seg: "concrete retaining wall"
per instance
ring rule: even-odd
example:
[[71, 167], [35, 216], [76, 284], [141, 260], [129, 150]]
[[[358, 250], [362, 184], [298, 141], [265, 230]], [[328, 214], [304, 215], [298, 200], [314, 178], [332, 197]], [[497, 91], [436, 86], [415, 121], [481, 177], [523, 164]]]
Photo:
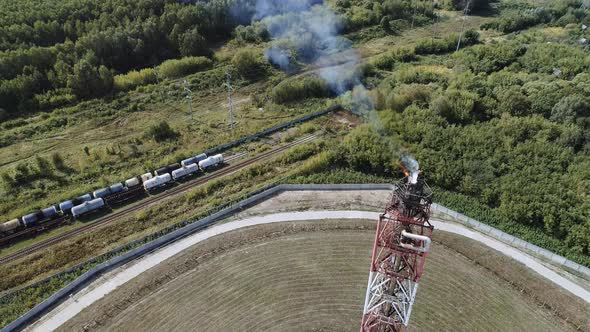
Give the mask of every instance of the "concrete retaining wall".
[[542, 257], [558, 265], [561, 265], [590, 277], [590, 268], [580, 265], [554, 253], [506, 233], [490, 226], [482, 223], [464, 215], [435, 203], [431, 205], [433, 209], [452, 217], [458, 222], [477, 230], [489, 236], [511, 245], [524, 251], [528, 251], [534, 254], [534, 255]]
[[[359, 190], [393, 190], [394, 186], [390, 184], [352, 184], [318, 185], [283, 184], [267, 188], [263, 188], [262, 192], [257, 193], [248, 198], [197, 221], [132, 250], [120, 256], [113, 258], [94, 267], [65, 287], [41, 303], [19, 318], [2, 329], [4, 332], [21, 330], [39, 317], [59, 304], [70, 295], [81, 289], [100, 276], [111, 270], [158, 249], [172, 242], [208, 227], [223, 218], [236, 213], [254, 204], [284, 191]], [[492, 237], [527, 251], [533, 252], [558, 264], [590, 276], [590, 269], [529, 243], [456, 212], [438, 204], [433, 204], [433, 209], [450, 216], [458, 221]]]

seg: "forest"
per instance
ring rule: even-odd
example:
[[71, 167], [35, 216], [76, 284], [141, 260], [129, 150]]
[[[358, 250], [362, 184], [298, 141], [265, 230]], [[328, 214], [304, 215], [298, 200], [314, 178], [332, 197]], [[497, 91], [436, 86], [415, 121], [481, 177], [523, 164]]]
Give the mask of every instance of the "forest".
[[[0, 149], [0, 223], [189, 157], [205, 150], [330, 107], [341, 106], [340, 118], [322, 117], [289, 130], [280, 140], [259, 140], [233, 151], [255, 154], [320, 131], [319, 142], [299, 146], [276, 158], [211, 182], [177, 199], [163, 201], [113, 224], [60, 244], [43, 254], [2, 266], [1, 291], [6, 293], [98, 256], [110, 258], [109, 250], [128, 243], [135, 245], [158, 237], [256, 189], [271, 183], [393, 183], [403, 177], [401, 157], [409, 153], [420, 163], [421, 175], [434, 190], [434, 201], [590, 268], [590, 19], [588, 0], [154, 0], [0, 0]], [[0, 304], [0, 327], [15, 319], [101, 260], [25, 289]], [[27, 246], [68, 227], [77, 227], [92, 220], [91, 216], [1, 250]], [[236, 128], [228, 131], [228, 75], [232, 80]]]
[[[429, 182], [443, 194], [449, 207], [476, 213], [478, 218], [494, 220], [505, 229], [590, 266], [590, 55], [587, 43], [580, 42], [590, 34], [580, 26], [590, 23], [590, 13], [580, 0], [545, 2], [541, 7], [529, 1], [508, 0], [499, 2], [471, 1], [467, 13], [490, 18], [474, 29], [415, 40], [408, 44], [394, 45], [385, 53], [362, 60], [354, 73], [368, 89], [374, 110], [368, 118], [374, 121], [351, 132], [339, 146], [326, 148], [324, 167], [332, 171], [351, 169], [375, 176], [399, 177], [399, 154], [410, 151], [419, 161]], [[216, 50], [223, 43], [235, 48], [237, 54], [229, 64], [248, 80], [267, 79], [274, 84], [256, 100], [281, 106], [296, 105], [303, 100], [322, 100], [351, 105], [352, 91], [342, 94], [316, 74], [292, 80], [268, 73], [281, 67], [279, 62], [268, 61], [259, 49], [275, 50], [289, 58], [294, 67], [287, 70], [289, 75], [301, 72], [318, 58], [308, 55], [318, 40], [275, 40], [273, 21], [256, 19], [256, 0], [164, 1], [147, 0], [63, 1], [0, 1], [7, 10], [0, 13], [0, 121], [17, 119], [99, 97], [105, 98], [157, 82], [158, 78], [172, 79], [219, 66]], [[325, 2], [336, 14], [338, 31], [355, 46], [386, 36], [398, 36], [413, 28], [431, 26], [445, 12], [464, 11], [467, 1], [454, 0], [440, 1], [434, 7], [431, 1], [389, 0], [333, 0]], [[37, 160], [38, 167], [63, 167], [59, 155], [48, 160]], [[13, 183], [23, 169], [2, 173], [3, 184]], [[307, 0], [306, 5], [321, 5], [323, 1]], [[293, 17], [285, 15], [280, 19], [294, 23]], [[348, 82], [344, 87], [349, 91], [356, 84]]]

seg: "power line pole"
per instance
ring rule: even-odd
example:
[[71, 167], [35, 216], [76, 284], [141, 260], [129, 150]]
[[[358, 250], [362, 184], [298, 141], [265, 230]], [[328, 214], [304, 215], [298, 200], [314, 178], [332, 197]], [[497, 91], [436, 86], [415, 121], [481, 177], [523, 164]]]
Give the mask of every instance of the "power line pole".
[[412, 29], [414, 28], [415, 18], [416, 13], [418, 4], [417, 5], [417, 0], [413, 1], [413, 3], [414, 5], [412, 17], [411, 28]]
[[191, 119], [191, 122], [194, 122], [193, 112], [192, 105], [192, 92], [189, 88], [189, 84], [187, 80], [184, 80], [184, 91], [187, 93], [186, 98], [188, 101], [189, 111]]
[[456, 51], [458, 51], [460, 48], [461, 43], [464, 32], [466, 18], [469, 10], [469, 7], [471, 0], [468, 0], [464, 9], [463, 21], [461, 26], [461, 30], [459, 38], [457, 45]]
[[437, 25], [439, 18], [437, 11], [436, 13], [436, 8], [434, 0], [432, 2], [432, 9], [434, 16], [434, 20], [432, 28], [432, 38], [433, 42], [436, 37], [437, 29]]
[[230, 127], [232, 131], [234, 128], [234, 123], [233, 104], [233, 98], [232, 96], [233, 88], [231, 84], [231, 74], [228, 72], [226, 72], [227, 79], [227, 83], [225, 85], [227, 86], [228, 90], [229, 103], [230, 121]]

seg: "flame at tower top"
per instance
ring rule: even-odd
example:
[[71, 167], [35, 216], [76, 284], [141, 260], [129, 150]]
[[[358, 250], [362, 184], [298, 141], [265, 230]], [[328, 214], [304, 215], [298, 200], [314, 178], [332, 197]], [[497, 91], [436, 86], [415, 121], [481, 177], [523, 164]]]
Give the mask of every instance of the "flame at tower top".
[[411, 155], [405, 154], [403, 154], [401, 160], [404, 166], [408, 171], [409, 172], [408, 177], [408, 182], [411, 184], [416, 184], [418, 180], [419, 170], [419, 164]]

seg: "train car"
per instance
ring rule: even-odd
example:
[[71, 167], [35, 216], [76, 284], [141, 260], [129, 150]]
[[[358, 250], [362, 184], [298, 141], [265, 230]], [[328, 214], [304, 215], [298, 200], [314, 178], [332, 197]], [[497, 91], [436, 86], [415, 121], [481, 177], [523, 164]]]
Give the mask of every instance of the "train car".
[[224, 159], [222, 154], [218, 154], [218, 155], [213, 156], [199, 162], [199, 167], [204, 170], [205, 169], [219, 165], [219, 164], [223, 163]]
[[41, 210], [44, 219], [51, 219], [57, 216], [58, 215], [58, 211], [55, 206], [52, 206]]
[[125, 180], [124, 184], [125, 185], [121, 184], [121, 190], [105, 198], [107, 204], [119, 204], [130, 199], [137, 197], [141, 195], [145, 192], [141, 184], [142, 183], [139, 176]]
[[74, 202], [72, 200], [69, 200], [59, 203], [59, 206], [60, 210], [64, 213], [68, 213], [71, 209], [71, 208], [75, 206]]
[[37, 211], [26, 215], [21, 218], [22, 222], [25, 227], [31, 227], [37, 224], [43, 220], [44, 220], [43, 212], [40, 210]]
[[75, 206], [71, 209], [71, 213], [74, 218], [77, 218], [82, 215], [99, 210], [105, 206], [105, 201], [101, 198], [97, 198], [83, 203], [79, 205]]
[[165, 173], [166, 174], [156, 176], [152, 179], [145, 181], [143, 184], [146, 191], [154, 190], [155, 189], [163, 186], [171, 182], [172, 178], [170, 174], [169, 173]]
[[124, 182], [127, 189], [130, 189], [140, 185], [141, 183], [141, 181], [139, 177], [134, 177], [129, 179], [128, 179]]
[[0, 235], [6, 235], [14, 233], [18, 228], [22, 226], [20, 219], [17, 218], [1, 224], [0, 225]]
[[184, 167], [185, 167], [192, 164], [197, 164], [197, 166], [200, 161], [207, 159], [207, 155], [203, 153], [187, 159], [181, 161], [181, 165]]
[[147, 172], [149, 173], [146, 173], [140, 176], [141, 182], [143, 183], [147, 181], [148, 180], [152, 179], [154, 176], [151, 172]]
[[188, 176], [195, 173], [199, 171], [199, 166], [195, 163], [193, 163], [179, 169], [172, 171], [172, 177], [175, 181], [183, 177]]
[[72, 208], [77, 205], [79, 205], [85, 202], [92, 200], [93, 198], [91, 194], [85, 194], [72, 200], [69, 200], [59, 203], [59, 209], [63, 212], [61, 213], [65, 214], [69, 213]]
[[120, 183], [117, 183], [105, 188], [99, 189], [93, 192], [93, 196], [95, 199], [98, 198], [107, 198], [107, 197], [121, 192], [124, 190], [124, 186]]
[[166, 174], [170, 174], [174, 171], [181, 168], [182, 167], [180, 163], [176, 163], [158, 169], [153, 172], [157, 175], [155, 176], [160, 176]]

